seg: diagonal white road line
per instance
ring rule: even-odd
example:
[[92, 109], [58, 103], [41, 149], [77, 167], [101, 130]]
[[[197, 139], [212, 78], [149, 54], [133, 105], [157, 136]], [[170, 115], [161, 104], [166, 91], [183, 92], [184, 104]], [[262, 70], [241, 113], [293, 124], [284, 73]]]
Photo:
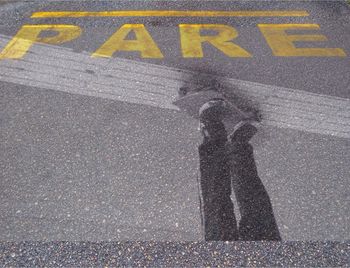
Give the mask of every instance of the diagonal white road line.
[[[33, 46], [22, 60], [10, 60], [6, 59], [0, 61], [0, 81], [4, 81], [41, 88], [98, 97], [168, 109], [178, 110], [172, 103], [177, 98], [177, 89], [186, 82], [190, 83], [194, 73], [189, 71], [135, 61], [117, 58], [108, 59], [104, 58], [91, 58], [89, 53], [75, 53], [70, 49], [54, 46], [41, 44]], [[222, 83], [236, 87], [239, 94], [246, 96], [254, 102], [259, 104], [263, 117], [263, 124], [289, 128], [309, 132], [346, 138], [350, 138], [350, 99], [341, 98], [307, 92], [299, 90], [284, 88], [228, 78], [221, 78]], [[8, 42], [10, 38], [6, 36], [0, 35], [0, 47], [4, 47]]]

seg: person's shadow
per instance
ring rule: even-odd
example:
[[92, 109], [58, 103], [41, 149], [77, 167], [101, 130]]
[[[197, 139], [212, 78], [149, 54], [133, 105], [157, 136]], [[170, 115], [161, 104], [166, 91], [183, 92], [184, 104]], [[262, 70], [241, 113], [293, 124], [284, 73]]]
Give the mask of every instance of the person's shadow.
[[[227, 133], [224, 123], [220, 119], [220, 100], [212, 100], [206, 107], [202, 108], [200, 113], [201, 131], [203, 135], [203, 141], [199, 146], [201, 201], [201, 209], [204, 227], [205, 241], [256, 240], [281, 240], [269, 196], [258, 174], [253, 152], [253, 148], [249, 141], [257, 130], [251, 123], [244, 124], [232, 133]], [[237, 223], [231, 198], [232, 189], [240, 211], [240, 221]], [[180, 91], [181, 97], [185, 97], [191, 89], [187, 84], [186, 90]], [[237, 105], [247, 105], [240, 98]], [[193, 84], [198, 85], [198, 77], [194, 78]], [[208, 87], [208, 74], [204, 86]], [[256, 121], [261, 119], [258, 112]], [[230, 91], [231, 89], [224, 89], [220, 90]], [[250, 110], [256, 112], [255, 107]]]

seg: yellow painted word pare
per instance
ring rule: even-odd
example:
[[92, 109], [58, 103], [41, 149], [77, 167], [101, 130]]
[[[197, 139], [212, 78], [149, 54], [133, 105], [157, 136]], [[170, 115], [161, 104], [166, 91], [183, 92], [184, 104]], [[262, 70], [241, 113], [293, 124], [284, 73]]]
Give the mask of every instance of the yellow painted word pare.
[[[297, 47], [294, 42], [323, 42], [327, 41], [327, 37], [319, 34], [288, 34], [287, 31], [292, 30], [311, 30], [313, 31], [321, 29], [318, 24], [256, 24], [271, 49], [273, 55], [279, 57], [346, 57], [346, 54], [342, 48], [319, 47], [309, 45], [306, 47]], [[248, 58], [253, 57], [252, 53], [239, 45], [235, 44], [235, 40], [239, 34], [237, 30], [232, 26], [221, 24], [179, 24], [178, 26], [181, 51], [183, 58], [201, 58], [205, 56], [203, 50], [203, 44], [206, 43], [214, 47], [228, 57], [235, 58]], [[0, 59], [18, 59], [23, 57], [31, 47], [37, 43], [46, 44], [57, 45], [68, 42], [78, 38], [81, 34], [82, 30], [79, 26], [70, 24], [46, 24], [44, 25], [23, 25], [21, 28], [0, 53]], [[147, 58], [160, 59], [164, 58], [163, 53], [147, 29], [144, 24], [124, 24], [103, 43], [96, 51], [92, 53], [91, 57], [111, 57], [119, 52], [138, 52], [141, 58]], [[41, 37], [43, 33], [48, 31], [56, 33], [47, 37]], [[214, 35], [207, 35], [203, 34], [203, 30], [209, 30], [214, 32]], [[133, 40], [126, 37], [131, 33], [135, 34]]]

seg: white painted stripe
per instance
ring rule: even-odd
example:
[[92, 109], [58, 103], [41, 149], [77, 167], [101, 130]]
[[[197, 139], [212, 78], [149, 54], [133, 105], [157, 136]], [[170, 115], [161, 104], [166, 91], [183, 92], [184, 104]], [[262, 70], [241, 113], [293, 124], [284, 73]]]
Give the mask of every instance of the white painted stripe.
[[[92, 58], [86, 53], [77, 53], [67, 48], [48, 45], [34, 45], [22, 60], [0, 60], [0, 81], [4, 81], [41, 88], [110, 99], [152, 106], [161, 108], [179, 110], [171, 103], [177, 98], [177, 89], [185, 83], [189, 83], [195, 73], [189, 71], [135, 61], [117, 58], [108, 59], [104, 58]], [[243, 95], [259, 105], [263, 115], [263, 124], [346, 138], [350, 138], [350, 100], [336, 97], [323, 95], [292, 89], [221, 77], [220, 81], [228, 87], [236, 86], [238, 95]], [[0, 47], [4, 47], [9, 42], [9, 37], [0, 35]]]

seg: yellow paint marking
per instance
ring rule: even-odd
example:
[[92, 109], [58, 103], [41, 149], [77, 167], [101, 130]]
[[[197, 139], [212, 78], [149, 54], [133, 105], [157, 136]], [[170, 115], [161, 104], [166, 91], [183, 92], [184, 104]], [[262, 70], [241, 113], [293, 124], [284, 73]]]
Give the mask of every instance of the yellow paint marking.
[[314, 42], [327, 41], [326, 37], [322, 35], [317, 35], [287, 34], [286, 31], [293, 30], [319, 30], [320, 28], [318, 24], [257, 24], [260, 30], [264, 36], [272, 51], [275, 56], [288, 57], [346, 57], [346, 53], [342, 49], [338, 48], [319, 48], [297, 47], [295, 46], [294, 42]]
[[[92, 57], [111, 57], [115, 52], [120, 51], [140, 51], [142, 58], [164, 58], [160, 50], [143, 24], [125, 24], [102, 45], [96, 52], [92, 54]], [[135, 35], [136, 39], [132, 40], [124, 40], [132, 30]]]
[[[188, 58], [202, 58], [203, 54], [202, 43], [207, 42], [209, 43], [229, 57], [252, 57], [249, 53], [231, 41], [238, 36], [237, 32], [234, 28], [227, 25], [213, 24], [180, 24], [179, 27], [180, 31], [181, 45], [183, 57]], [[219, 32], [215, 35], [211, 35], [203, 36], [201, 34], [201, 30], [209, 30]]]
[[[81, 32], [80, 27], [73, 25], [24, 25], [17, 33], [13, 38], [0, 53], [0, 60], [7, 58], [15, 59], [22, 58], [34, 43], [59, 44], [67, 42], [75, 39], [80, 36]], [[44, 31], [53, 31], [59, 33], [55, 35], [48, 37], [38, 37]]]
[[119, 11], [59, 11], [50, 11], [36, 12], [32, 14], [31, 18], [46, 18], [69, 17], [73, 17], [77, 18], [82, 17], [302, 17], [309, 16], [309, 13], [307, 11], [291, 10], [272, 10], [242, 11], [193, 11], [171, 10], [123, 10]]

